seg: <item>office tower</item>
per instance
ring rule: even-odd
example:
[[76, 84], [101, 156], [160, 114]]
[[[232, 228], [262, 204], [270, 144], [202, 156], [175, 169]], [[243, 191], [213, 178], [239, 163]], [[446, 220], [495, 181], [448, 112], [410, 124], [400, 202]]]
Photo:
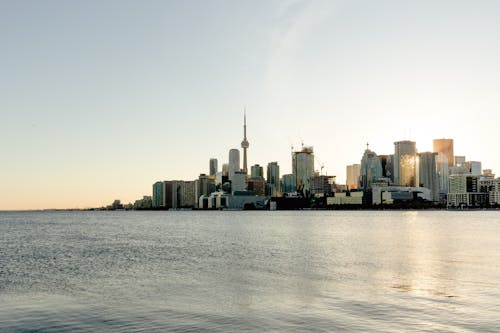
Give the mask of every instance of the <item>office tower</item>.
[[440, 152], [442, 153], [446, 156], [448, 165], [450, 167], [454, 165], [454, 148], [453, 139], [434, 139], [433, 142], [433, 151], [438, 153]]
[[247, 150], [249, 146], [249, 143], [246, 136], [246, 112], [245, 110], [244, 117], [244, 137], [242, 142], [241, 143], [241, 147], [243, 150], [243, 171], [246, 175], [247, 171]]
[[465, 167], [466, 157], [464, 156], [455, 156], [454, 159], [454, 166], [459, 167]]
[[230, 181], [232, 181], [235, 173], [240, 171], [240, 153], [238, 149], [231, 149], [229, 152], [228, 174], [228, 177]]
[[281, 192], [280, 179], [280, 171], [279, 166], [277, 162], [270, 162], [267, 166], [267, 179], [268, 189], [267, 194], [271, 196], [276, 196], [277, 192]]
[[394, 142], [395, 148], [394, 158], [393, 162], [394, 170], [394, 183], [398, 185], [407, 186], [414, 186], [418, 185], [418, 171], [417, 156], [416, 143], [412, 141], [400, 141], [398, 142]]
[[246, 189], [247, 175], [246, 173], [242, 171], [237, 171], [233, 176], [233, 178], [231, 182], [231, 190], [233, 194], [236, 192], [241, 191], [245, 191]]
[[224, 163], [222, 166], [222, 176], [226, 176], [227, 177], [228, 175], [229, 165], [228, 163]]
[[180, 183], [183, 181], [174, 180], [172, 181], [165, 181], [165, 204], [166, 202], [165, 208], [170, 209], [170, 208], [175, 209], [180, 207], [179, 205], [181, 200], [180, 195]]
[[439, 186], [440, 201], [446, 200], [445, 199], [448, 191], [449, 171], [449, 164], [447, 156], [444, 153], [438, 152], [436, 163], [437, 171], [438, 172]]
[[489, 192], [480, 192], [479, 181], [479, 176], [463, 174], [461, 175], [451, 175], [449, 176], [448, 207], [477, 207], [485, 205], [489, 203]]
[[301, 192], [305, 195], [308, 195], [309, 191], [309, 182], [310, 178], [314, 176], [314, 158], [313, 147], [303, 146], [301, 151], [294, 151], [292, 154], [292, 171], [295, 176], [296, 180], [296, 185], [297, 191]]
[[165, 198], [164, 194], [165, 194], [164, 182], [160, 181], [153, 183], [152, 207], [155, 208], [160, 208], [165, 207]]
[[256, 178], [260, 177], [263, 178], [263, 167], [258, 164], [256, 164], [251, 167], [251, 178]]
[[354, 164], [352, 165], [348, 165], [346, 168], [346, 185], [349, 190], [358, 189], [359, 185], [360, 175], [360, 169], [361, 165], [359, 164]]
[[217, 175], [218, 169], [218, 160], [215, 158], [211, 158], [209, 161], [209, 175], [213, 177], [214, 177]]
[[385, 178], [389, 179], [392, 181], [393, 172], [393, 168], [392, 163], [393, 155], [378, 155], [382, 165], [382, 177]]
[[419, 179], [420, 183], [419, 186], [427, 188], [431, 191], [431, 196], [432, 200], [436, 202], [439, 201], [439, 193], [440, 185], [438, 173], [438, 153], [425, 152], [418, 154], [419, 160]]
[[296, 184], [296, 176], [293, 174], [286, 174], [282, 176], [283, 192], [285, 193], [289, 193], [296, 192], [297, 189]]
[[376, 154], [376, 153], [368, 149], [368, 144], [361, 161], [360, 170], [360, 187], [364, 189], [369, 189], [373, 183], [379, 180], [382, 176], [382, 165], [380, 159]]
[[467, 170], [469, 174], [478, 176], [482, 174], [482, 166], [481, 162], [477, 161], [466, 161], [464, 165]]
[[294, 174], [287, 174], [282, 176], [282, 184], [283, 192], [286, 193], [291, 193], [297, 191], [297, 183], [296, 181], [297, 179]]

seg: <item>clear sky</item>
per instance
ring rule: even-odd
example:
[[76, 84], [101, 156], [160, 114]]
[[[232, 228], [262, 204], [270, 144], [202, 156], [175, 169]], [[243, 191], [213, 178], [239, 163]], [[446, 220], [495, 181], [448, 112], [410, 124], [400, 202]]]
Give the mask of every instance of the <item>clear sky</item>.
[[278, 161], [282, 174], [291, 172], [290, 146], [300, 147], [301, 141], [314, 147], [316, 155], [329, 175], [337, 175], [338, 183], [345, 183], [345, 165], [360, 162], [367, 141], [377, 154], [393, 153], [393, 142], [409, 138], [416, 141], [419, 152], [431, 150], [433, 138], [454, 138], [455, 154], [483, 162], [483, 166], [500, 174], [500, 153], [498, 143], [500, 109], [500, 1], [382, 1], [269, 1], [92, 1], [0, 1], [0, 146], [1, 158], [0, 209], [79, 208], [107, 205], [116, 197], [127, 203], [150, 193], [154, 181], [176, 179], [193, 180], [201, 173], [207, 173], [209, 157], [217, 157], [220, 166], [227, 161], [229, 148], [239, 148], [242, 137], [243, 108], [247, 109], [249, 165]]

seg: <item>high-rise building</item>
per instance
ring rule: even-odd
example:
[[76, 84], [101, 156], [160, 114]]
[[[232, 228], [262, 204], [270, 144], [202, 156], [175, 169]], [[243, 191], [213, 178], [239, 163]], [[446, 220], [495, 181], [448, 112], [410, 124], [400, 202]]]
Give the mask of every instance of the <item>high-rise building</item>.
[[164, 182], [160, 181], [153, 183], [152, 207], [155, 208], [161, 208], [165, 207], [165, 186]]
[[407, 186], [413, 187], [418, 185], [418, 167], [417, 156], [416, 143], [412, 141], [397, 141], [399, 142], [394, 142], [395, 148], [394, 158], [393, 162], [394, 170], [394, 183], [398, 185]]
[[245, 109], [244, 118], [244, 137], [242, 142], [241, 143], [241, 147], [243, 150], [243, 172], [246, 173], [247, 173], [247, 150], [249, 147], [249, 143], [247, 139], [246, 132], [246, 111]]
[[438, 174], [439, 184], [439, 189], [440, 201], [445, 201], [447, 192], [448, 192], [449, 172], [449, 165], [447, 156], [443, 153], [439, 152], [438, 153], [436, 163], [438, 164], [436, 165]]
[[246, 191], [247, 175], [246, 173], [242, 171], [237, 171], [233, 176], [233, 178], [231, 182], [231, 190], [234, 195], [235, 192], [242, 191]]
[[263, 167], [258, 164], [254, 164], [256, 165], [251, 166], [251, 178], [256, 178], [260, 177], [263, 178]]
[[418, 154], [419, 160], [419, 179], [420, 183], [419, 186], [427, 188], [431, 190], [431, 197], [433, 201], [438, 202], [439, 200], [439, 193], [440, 185], [438, 171], [438, 153], [424, 152]]
[[282, 191], [285, 193], [290, 193], [295, 192], [297, 191], [296, 180], [296, 176], [293, 174], [286, 174], [282, 176]]
[[461, 175], [449, 175], [449, 184], [448, 199], [447, 203], [449, 207], [477, 207], [489, 204], [489, 192], [480, 192], [479, 183], [479, 177], [477, 176], [463, 174]]
[[369, 150], [367, 144], [367, 148], [365, 151], [361, 161], [360, 170], [360, 187], [364, 189], [370, 189], [372, 184], [381, 178], [383, 174], [382, 171], [382, 165], [380, 159], [375, 152]]
[[450, 167], [454, 165], [454, 148], [453, 139], [434, 139], [433, 142], [433, 151], [435, 152], [442, 153], [446, 156], [448, 165]]
[[247, 181], [247, 190], [255, 192], [255, 194], [260, 196], [264, 196], [266, 191], [266, 183], [264, 178], [262, 177], [257, 177], [253, 178], [249, 178]]
[[482, 174], [482, 166], [481, 162], [477, 161], [466, 161], [464, 165], [469, 173], [472, 175], [474, 175], [478, 176]]
[[313, 147], [303, 146], [301, 151], [294, 151], [292, 154], [292, 171], [295, 176], [296, 180], [296, 185], [297, 191], [301, 192], [305, 195], [308, 195], [309, 191], [309, 182], [310, 178], [314, 176], [314, 156]]
[[267, 194], [272, 196], [276, 196], [276, 193], [281, 192], [280, 179], [280, 171], [279, 166], [277, 162], [270, 162], [267, 166], [267, 179], [268, 189], [269, 189]]
[[217, 175], [218, 169], [218, 160], [215, 158], [211, 158], [209, 161], [209, 175], [213, 177], [214, 177]]
[[389, 179], [393, 182], [393, 164], [392, 159], [393, 161], [393, 155], [378, 155], [382, 165], [382, 177], [385, 178]]
[[353, 165], [348, 165], [346, 168], [346, 185], [349, 190], [358, 189], [359, 185], [360, 175], [360, 169], [361, 165], [359, 164], [351, 164]]
[[209, 176], [205, 174], [200, 174], [198, 178], [197, 187], [197, 198], [198, 198], [203, 195], [207, 195], [207, 196], [216, 191], [215, 180], [212, 176]]
[[230, 181], [232, 181], [235, 173], [240, 171], [240, 153], [238, 149], [231, 149], [229, 152], [228, 174], [228, 177]]
[[464, 156], [455, 156], [454, 159], [454, 166], [459, 167], [465, 167], [466, 157]]

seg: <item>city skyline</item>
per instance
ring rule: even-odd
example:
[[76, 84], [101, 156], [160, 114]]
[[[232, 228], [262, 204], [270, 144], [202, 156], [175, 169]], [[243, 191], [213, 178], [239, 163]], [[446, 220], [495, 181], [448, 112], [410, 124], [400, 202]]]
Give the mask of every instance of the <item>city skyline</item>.
[[455, 1], [407, 3], [357, 1], [304, 1], [235, 3], [135, 2], [102, 2], [68, 3], [60, 1], [43, 2], [5, 2], [1, 14], [0, 40], [4, 46], [1, 107], [3, 118], [0, 124], [3, 180], [0, 191], [0, 209], [80, 208], [101, 206], [119, 198], [126, 203], [151, 193], [151, 184], [158, 179], [194, 179], [201, 173], [209, 173], [207, 162], [212, 156], [219, 160], [219, 168], [226, 162], [228, 149], [241, 147], [241, 112], [246, 106], [249, 143], [248, 166], [277, 161], [282, 175], [292, 173], [290, 146], [311, 145], [329, 175], [335, 175], [339, 183], [345, 183], [345, 166], [360, 163], [366, 141], [377, 155], [393, 153], [394, 141], [412, 140], [417, 143], [418, 152], [433, 151], [432, 139], [454, 138], [455, 156], [466, 156], [468, 161], [481, 161], [484, 169], [500, 170], [500, 157], [494, 145], [500, 100], [500, 48], [497, 42], [500, 32], [500, 24], [496, 17], [500, 3], [484, 0], [481, 5]]

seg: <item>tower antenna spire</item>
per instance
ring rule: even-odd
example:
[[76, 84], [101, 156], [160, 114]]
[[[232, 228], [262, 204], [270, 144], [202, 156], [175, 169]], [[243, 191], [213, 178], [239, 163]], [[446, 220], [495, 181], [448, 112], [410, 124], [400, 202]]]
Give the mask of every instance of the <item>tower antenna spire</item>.
[[241, 141], [241, 146], [243, 149], [243, 170], [246, 174], [248, 170], [247, 165], [247, 150], [249, 146], [249, 143], [247, 139], [246, 132], [246, 107], [244, 107], [244, 137], [242, 143]]

